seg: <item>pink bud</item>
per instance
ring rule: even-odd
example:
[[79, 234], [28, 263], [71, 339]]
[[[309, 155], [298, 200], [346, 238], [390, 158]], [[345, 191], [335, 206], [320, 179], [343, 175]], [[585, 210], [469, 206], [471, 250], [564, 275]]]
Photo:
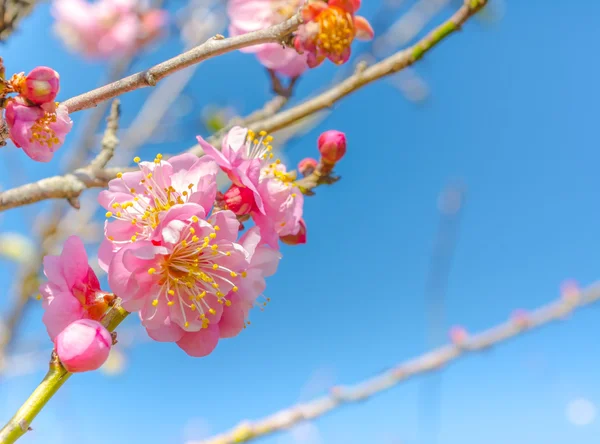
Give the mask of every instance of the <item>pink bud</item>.
[[332, 130], [322, 133], [318, 140], [318, 148], [321, 154], [323, 163], [334, 164], [343, 158], [346, 152], [346, 137], [344, 133], [336, 130]]
[[461, 326], [453, 326], [450, 330], [449, 336], [453, 344], [458, 346], [464, 344], [464, 343], [468, 338], [468, 334], [466, 330], [466, 329]]
[[298, 167], [299, 172], [304, 176], [307, 176], [313, 173], [313, 171], [317, 168], [318, 164], [317, 160], [316, 160], [312, 158], [305, 158], [299, 162]]
[[307, 240], [307, 232], [305, 222], [301, 218], [299, 222], [300, 228], [297, 233], [289, 235], [281, 236], [280, 240], [286, 244], [290, 245], [294, 245], [305, 244]]
[[255, 207], [254, 193], [249, 189], [245, 187], [240, 187], [236, 185], [232, 185], [223, 195], [223, 199], [227, 209], [239, 216], [249, 214]]
[[36, 104], [41, 104], [54, 101], [59, 91], [59, 74], [51, 68], [43, 66], [40, 66], [33, 69], [24, 79], [19, 86], [19, 91], [22, 96]]
[[112, 344], [112, 339], [110, 334], [107, 329], [98, 322], [88, 319], [80, 319], [70, 324], [56, 337], [55, 344], [58, 356], [67, 371], [72, 372], [84, 372], [98, 369], [107, 360]]

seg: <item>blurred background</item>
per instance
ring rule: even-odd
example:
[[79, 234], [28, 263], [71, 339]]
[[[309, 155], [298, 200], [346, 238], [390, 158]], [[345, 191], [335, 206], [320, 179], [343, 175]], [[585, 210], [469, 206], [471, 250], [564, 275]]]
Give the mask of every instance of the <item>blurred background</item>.
[[[352, 384], [448, 342], [448, 329], [458, 323], [473, 333], [505, 321], [515, 309], [532, 309], [559, 297], [561, 283], [572, 278], [584, 287], [597, 280], [600, 207], [597, 105], [600, 101], [600, 63], [595, 51], [599, 37], [600, 2], [490, 0], [489, 6], [410, 69], [359, 90], [333, 107], [273, 136], [292, 169], [303, 157], [317, 156], [316, 139], [323, 130], [336, 129], [347, 132], [348, 153], [336, 168], [343, 180], [330, 187], [322, 187], [304, 204], [309, 243], [293, 247], [283, 245], [280, 269], [267, 283], [268, 308], [251, 312], [252, 325], [234, 340], [221, 341], [212, 355], [193, 360], [173, 344], [149, 342], [134, 315], [119, 328], [120, 342], [102, 371], [73, 376], [38, 417], [20, 443], [111, 443], [182, 444], [223, 432], [245, 419], [255, 419], [326, 393], [333, 384]], [[380, 444], [597, 444], [599, 435], [600, 373], [598, 306], [576, 312], [566, 320], [464, 358], [438, 372], [413, 379], [363, 402], [339, 409], [315, 421], [256, 441], [262, 444], [309, 443]], [[103, 213], [96, 204], [97, 189], [84, 192], [79, 213], [52, 200], [0, 213], [0, 357], [0, 421], [6, 422], [44, 376], [52, 346], [41, 321], [41, 303], [35, 299], [42, 252], [57, 254], [65, 237], [76, 232], [86, 240], [92, 257], [102, 236]], [[157, 88], [137, 90], [122, 97], [121, 145], [113, 165], [130, 164], [134, 154], [144, 158], [186, 150], [199, 134], [206, 137], [236, 115], [247, 115], [273, 97], [269, 76], [253, 56], [236, 52], [214, 59], [162, 81]], [[60, 101], [165, 60], [217, 33], [227, 34], [224, 2], [217, 0], [166, 0], [170, 20], [167, 33], [130, 59], [88, 60], [68, 50], [55, 32], [48, 2], [39, 3], [0, 48], [9, 75], [46, 64], [61, 73]], [[328, 63], [301, 76], [288, 107], [315, 95], [352, 73], [356, 61], [376, 61], [416, 41], [461, 6], [458, 0], [365, 0], [360, 12], [373, 23], [377, 38], [371, 43], [357, 43], [350, 63], [339, 68]], [[74, 113], [74, 130], [50, 164], [34, 164], [10, 143], [0, 150], [0, 187], [4, 190], [51, 175], [85, 161], [87, 151], [97, 151], [104, 124], [102, 109]]]

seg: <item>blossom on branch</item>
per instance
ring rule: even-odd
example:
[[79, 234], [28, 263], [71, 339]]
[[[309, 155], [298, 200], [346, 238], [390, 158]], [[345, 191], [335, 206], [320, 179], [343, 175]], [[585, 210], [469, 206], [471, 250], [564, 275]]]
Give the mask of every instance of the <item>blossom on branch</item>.
[[76, 236], [70, 236], [65, 242], [62, 252], [59, 256], [45, 256], [43, 260], [44, 274], [49, 281], [41, 285], [40, 290], [42, 298], [42, 305], [45, 311], [42, 319], [47, 329], [49, 336], [53, 340], [69, 325], [76, 320], [85, 319], [100, 320], [114, 298], [112, 294], [102, 291], [97, 276], [89, 265], [86, 251], [80, 238]]
[[155, 9], [145, 10], [140, 9], [136, 0], [99, 0], [92, 3], [85, 0], [55, 0], [53, 6], [53, 14], [56, 19], [55, 29], [66, 45], [76, 52], [80, 52], [89, 57], [107, 58], [134, 52], [153, 40], [159, 35], [167, 20], [167, 16], [165, 11]]
[[70, 372], [82, 372], [95, 370], [101, 367], [107, 359], [112, 345], [112, 338], [109, 332], [103, 325], [96, 321], [88, 319], [81, 319], [69, 324], [57, 337], [55, 341], [56, 352], [66, 370]]
[[374, 36], [374, 32], [368, 21], [363, 17], [354, 15], [361, 5], [361, 0], [329, 0], [328, 2], [317, 0], [308, 3], [302, 10], [302, 15], [304, 22], [296, 34], [293, 44], [298, 51], [306, 53], [308, 66], [312, 68], [318, 66], [327, 58], [336, 64], [343, 64], [349, 60], [351, 53], [351, 45], [355, 38], [362, 40], [371, 40]]
[[39, 66], [35, 68], [26, 76], [22, 73], [14, 75], [9, 82], [15, 91], [18, 92], [21, 96], [34, 104], [39, 105], [54, 101], [60, 89], [60, 76], [56, 71], [48, 67], [43, 66]]
[[207, 215], [213, 205], [217, 191], [216, 184], [217, 165], [208, 157], [199, 158], [192, 154], [187, 153], [169, 158], [166, 162], [159, 153], [153, 162], [140, 162], [139, 158], [134, 158], [141, 171], [118, 174], [116, 179], [109, 181], [108, 190], [101, 191], [98, 198], [100, 204], [109, 211], [106, 213], [105, 238], [99, 250], [99, 264], [106, 272], [113, 256], [121, 248], [133, 242], [148, 239], [159, 225], [163, 214], [176, 205], [187, 203], [197, 203]]
[[[303, 211], [303, 195], [295, 184], [296, 172], [288, 172], [279, 159], [274, 159], [273, 148], [270, 143], [274, 139], [265, 132], [260, 132], [257, 136], [253, 131], [239, 127], [233, 127], [224, 139], [221, 152], [198, 136], [198, 140], [206, 155], [212, 157], [233, 182], [233, 186], [250, 190], [252, 194], [233, 189], [228, 190], [225, 194], [225, 203], [232, 202], [232, 211], [243, 211], [243, 215], [249, 213], [258, 227], [265, 243], [274, 248], [278, 248], [278, 240], [280, 236], [295, 235], [301, 230], [300, 222]], [[239, 197], [240, 201], [232, 198]]]
[[55, 152], [62, 146], [67, 133], [71, 130], [73, 123], [65, 106], [52, 102], [48, 102], [41, 105], [30, 105], [23, 97], [19, 96], [8, 100], [6, 107], [5, 118], [9, 131], [9, 136], [16, 146], [22, 149], [31, 159], [41, 162], [48, 162], [52, 159]]
[[[280, 23], [290, 18], [297, 12], [305, 0], [229, 0], [227, 10], [230, 21], [229, 34], [235, 36], [267, 28]], [[299, 54], [292, 48], [287, 48], [278, 43], [267, 43], [244, 48], [239, 51], [250, 53], [255, 53], [258, 59], [265, 67], [288, 77], [296, 77], [303, 73], [308, 67], [306, 61], [306, 55]]]

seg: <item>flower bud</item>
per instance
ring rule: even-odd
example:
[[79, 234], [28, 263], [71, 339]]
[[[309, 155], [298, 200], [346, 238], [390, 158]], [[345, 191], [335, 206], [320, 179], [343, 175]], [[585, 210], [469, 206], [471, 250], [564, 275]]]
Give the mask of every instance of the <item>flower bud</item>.
[[305, 158], [299, 162], [298, 167], [299, 172], [305, 177], [313, 173], [313, 171], [317, 168], [318, 164], [317, 160], [316, 160], [312, 158]]
[[236, 185], [232, 185], [223, 195], [223, 199], [227, 209], [231, 210], [234, 213], [239, 216], [248, 214], [253, 210], [255, 206], [254, 193], [249, 189], [245, 187], [240, 187]]
[[466, 330], [461, 326], [455, 326], [450, 329], [449, 335], [452, 343], [457, 346], [460, 346], [464, 344], [468, 338], [468, 334]]
[[43, 66], [40, 66], [33, 69], [24, 79], [19, 86], [19, 91], [21, 95], [30, 101], [36, 104], [41, 104], [54, 101], [59, 91], [59, 74], [51, 68]]
[[288, 245], [294, 245], [305, 244], [307, 240], [307, 232], [305, 223], [302, 218], [299, 222], [300, 228], [298, 232], [294, 234], [279, 237], [282, 242]]
[[346, 137], [344, 133], [336, 130], [332, 130], [322, 133], [318, 140], [318, 148], [321, 154], [323, 163], [334, 164], [343, 158], [346, 152]]
[[98, 322], [88, 319], [80, 319], [70, 324], [56, 337], [55, 344], [58, 356], [67, 371], [72, 372], [82, 372], [95, 370], [102, 366], [107, 359], [112, 345], [112, 339], [110, 334], [107, 329]]

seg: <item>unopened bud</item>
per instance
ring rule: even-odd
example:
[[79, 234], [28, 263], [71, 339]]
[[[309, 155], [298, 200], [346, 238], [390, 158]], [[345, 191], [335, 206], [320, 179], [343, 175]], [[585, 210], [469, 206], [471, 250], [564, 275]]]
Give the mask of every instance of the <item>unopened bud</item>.
[[307, 240], [307, 232], [305, 222], [301, 219], [299, 222], [300, 228], [297, 233], [280, 237], [280, 240], [284, 243], [290, 245], [294, 245], [305, 244]]
[[96, 321], [88, 319], [80, 319], [70, 324], [56, 337], [55, 344], [58, 356], [67, 371], [72, 372], [83, 372], [95, 370], [101, 367], [107, 359], [112, 345], [112, 339], [110, 334], [106, 328]]
[[323, 162], [329, 164], [335, 164], [346, 154], [346, 137], [344, 133], [336, 130], [331, 130], [322, 133], [318, 140], [318, 148], [321, 154]]
[[59, 82], [60, 76], [56, 71], [48, 67], [40, 66], [35, 68], [23, 79], [19, 83], [18, 90], [21, 95], [30, 101], [38, 105], [54, 101], [59, 91]]
[[298, 165], [298, 171], [305, 177], [313, 173], [316, 168], [317, 168], [318, 164], [317, 160], [316, 160], [312, 158], [306, 158], [302, 160], [301, 160]]
[[452, 343], [457, 346], [460, 346], [464, 344], [468, 338], [468, 334], [466, 330], [466, 329], [461, 326], [453, 326], [450, 330], [449, 335]]
[[232, 185], [223, 195], [223, 200], [227, 209], [239, 216], [248, 214], [253, 210], [255, 206], [254, 193], [249, 189], [245, 187], [240, 187], [236, 185]]

